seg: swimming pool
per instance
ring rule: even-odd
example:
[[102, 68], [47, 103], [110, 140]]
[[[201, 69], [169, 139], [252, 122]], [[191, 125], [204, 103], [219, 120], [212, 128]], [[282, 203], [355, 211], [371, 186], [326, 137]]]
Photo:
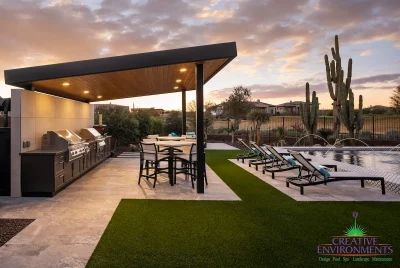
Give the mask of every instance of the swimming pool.
[[330, 151], [326, 152], [318, 151], [309, 151], [303, 153], [334, 160], [340, 162], [351, 164], [363, 167], [376, 169], [379, 170], [396, 174], [400, 174], [400, 151], [396, 152], [372, 151]]

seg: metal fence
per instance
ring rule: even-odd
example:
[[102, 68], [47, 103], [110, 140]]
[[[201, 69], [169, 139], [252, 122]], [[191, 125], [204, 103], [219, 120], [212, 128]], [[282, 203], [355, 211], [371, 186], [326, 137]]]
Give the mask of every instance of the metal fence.
[[[400, 140], [400, 116], [388, 116], [375, 115], [371, 116], [364, 116], [364, 125], [360, 133], [359, 139], [370, 140]], [[273, 116], [267, 124], [262, 125], [261, 130], [261, 136], [277, 137], [282, 135], [282, 128], [284, 131], [284, 137], [290, 137], [297, 138], [302, 136], [306, 133], [300, 116]], [[328, 129], [333, 129], [334, 121], [334, 117], [330, 116], [320, 116], [317, 129], [325, 128]], [[219, 120], [214, 123], [213, 127], [214, 129], [213, 134], [226, 134], [228, 126], [230, 122]], [[245, 134], [251, 131], [253, 127], [250, 121], [245, 120], [240, 123], [239, 134]], [[339, 136], [331, 136], [331, 138], [337, 138], [342, 139], [348, 137], [348, 132], [345, 126], [342, 123], [340, 130]]]

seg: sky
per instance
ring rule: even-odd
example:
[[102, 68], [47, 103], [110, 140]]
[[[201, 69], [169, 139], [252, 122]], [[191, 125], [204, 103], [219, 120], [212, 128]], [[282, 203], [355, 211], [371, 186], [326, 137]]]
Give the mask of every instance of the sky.
[[[239, 55], [226, 67], [205, 85], [205, 100], [219, 103], [228, 97], [234, 86], [241, 85], [252, 89], [252, 99], [274, 104], [305, 99], [305, 83], [309, 81], [311, 90], [316, 90], [322, 109], [331, 108], [331, 100], [327, 89], [324, 58], [325, 53], [332, 59], [330, 49], [334, 44], [334, 35], [339, 35], [340, 49], [343, 69], [347, 72], [348, 58], [353, 58], [352, 88], [355, 95], [363, 95], [365, 108], [371, 105], [389, 105], [389, 99], [395, 87], [400, 84], [400, 0], [394, 0], [195, 0], [4, 0], [0, 0], [0, 97], [10, 97], [11, 87], [4, 84], [4, 70], [17, 68], [136, 53], [226, 42], [236, 41]], [[110, 101], [113, 103], [138, 107], [154, 107], [168, 109], [180, 109], [181, 102], [180, 93]], [[194, 92], [188, 92], [187, 97], [188, 102], [196, 98]]]

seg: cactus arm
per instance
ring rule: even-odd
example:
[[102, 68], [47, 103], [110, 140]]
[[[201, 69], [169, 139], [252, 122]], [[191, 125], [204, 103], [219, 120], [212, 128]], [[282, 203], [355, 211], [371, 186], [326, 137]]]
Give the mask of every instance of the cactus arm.
[[[331, 100], [336, 100], [337, 97], [334, 92], [332, 82], [336, 80], [334, 69], [335, 69], [334, 65], [334, 61], [333, 60], [330, 67], [329, 64], [329, 60], [327, 55], [325, 55], [326, 74], [327, 80], [327, 85], [329, 90], [330, 96], [333, 99]], [[332, 65], [333, 62], [333, 67]]]
[[330, 68], [331, 72], [332, 82], [333, 80], [335, 84], [338, 78], [335, 67], [335, 62], [333, 59], [330, 64]]
[[335, 46], [336, 54], [339, 58], [340, 57], [339, 46], [339, 40], [338, 35], [335, 35]]
[[349, 84], [351, 83], [352, 73], [352, 60], [350, 57], [348, 64], [348, 66], [347, 79], [345, 80], [349, 79]]
[[312, 94], [312, 99], [310, 115], [310, 121], [311, 125], [313, 125], [315, 120], [316, 110], [317, 106], [316, 99], [316, 93], [314, 90]]
[[349, 97], [348, 104], [349, 102], [348, 109], [348, 124], [351, 129], [354, 129], [354, 120], [355, 116], [354, 105], [354, 95], [351, 89], [349, 91]]

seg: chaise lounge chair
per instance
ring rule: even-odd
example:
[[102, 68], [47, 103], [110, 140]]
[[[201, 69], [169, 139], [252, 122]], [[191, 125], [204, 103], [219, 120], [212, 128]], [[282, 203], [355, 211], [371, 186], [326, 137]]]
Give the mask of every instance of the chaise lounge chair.
[[280, 172], [292, 170], [297, 169], [300, 174], [301, 169], [301, 165], [295, 162], [283, 157], [275, 148], [269, 145], [264, 145], [266, 149], [270, 152], [272, 156], [271, 157], [277, 160], [272, 166], [265, 166], [262, 171], [263, 173], [268, 172], [272, 174], [272, 179], [275, 179], [275, 174], [276, 172]]
[[256, 158], [258, 159], [250, 160], [249, 162], [249, 166], [250, 168], [253, 164], [256, 168], [256, 170], [258, 170], [258, 166], [261, 165], [267, 166], [271, 166], [274, 162], [278, 162], [279, 160], [276, 158], [270, 155], [271, 153], [268, 152], [261, 147], [257, 145], [254, 141], [251, 141], [250, 144], [253, 147], [259, 152], [259, 157]]
[[306, 175], [301, 175], [301, 169], [297, 177], [286, 178], [286, 185], [288, 188], [290, 184], [300, 187], [300, 192], [302, 196], [304, 193], [304, 186], [316, 185], [321, 184], [326, 184], [330, 182], [338, 181], [351, 180], [361, 180], [361, 187], [364, 188], [364, 181], [369, 180], [380, 181], [381, 185], [382, 194], [385, 195], [385, 186], [384, 179], [385, 178], [370, 174], [365, 174], [357, 172], [329, 172], [325, 169], [316, 167], [311, 163], [302, 155], [298, 152], [292, 152], [292, 155], [297, 162], [301, 164], [303, 170], [305, 170], [309, 173]]
[[246, 149], [245, 150], [242, 154], [237, 155], [237, 161], [242, 160], [242, 163], [244, 163], [244, 159], [257, 158], [261, 154], [254, 149], [248, 145], [242, 140], [244, 139], [238, 138], [238, 141], [244, 145]]

